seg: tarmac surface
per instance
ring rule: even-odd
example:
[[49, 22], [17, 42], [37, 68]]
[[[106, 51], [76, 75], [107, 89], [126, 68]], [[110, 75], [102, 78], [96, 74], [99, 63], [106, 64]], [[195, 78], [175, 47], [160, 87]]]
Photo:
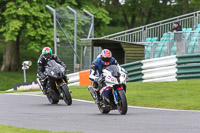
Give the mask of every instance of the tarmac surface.
[[17, 127], [21, 127], [33, 129], [38, 129], [54, 131], [68, 131], [72, 132], [95, 133], [200, 133], [200, 111], [189, 111], [175, 110], [155, 109], [135, 107], [129, 107], [127, 115], [120, 115], [118, 111], [112, 111], [106, 115], [100, 113], [97, 107], [94, 103], [85, 101], [77, 100], [73, 100], [73, 104], [71, 106], [67, 106], [63, 101], [60, 101], [58, 105], [50, 105], [46, 97], [42, 96], [27, 95], [13, 94], [0, 94], [0, 125], [11, 125]]

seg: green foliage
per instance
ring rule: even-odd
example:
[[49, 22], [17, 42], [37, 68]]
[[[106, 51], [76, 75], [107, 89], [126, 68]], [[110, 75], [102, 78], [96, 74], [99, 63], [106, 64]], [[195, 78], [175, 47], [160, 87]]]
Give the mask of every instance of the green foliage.
[[[31, 49], [35, 50], [36, 52], [40, 51], [42, 47], [46, 45], [51, 46], [52, 46], [53, 42], [53, 27], [52, 16], [50, 12], [46, 9], [45, 5], [49, 5], [53, 7], [53, 8], [58, 7], [65, 7], [69, 5], [75, 8], [81, 6], [81, 9], [85, 8], [95, 14], [96, 23], [97, 29], [97, 33], [95, 34], [99, 36], [103, 33], [99, 30], [102, 30], [104, 26], [108, 24], [110, 19], [108, 16], [108, 12], [105, 9], [101, 8], [97, 8], [94, 6], [90, 7], [86, 5], [78, 5], [78, 3], [74, 0], [60, 0], [56, 1], [46, 0], [47, 1], [35, 0], [26, 1], [20, 0], [14, 0], [8, 1], [4, 0], [0, 2], [0, 3], [3, 8], [1, 9], [0, 20], [4, 20], [4, 22], [0, 21], [0, 31], [6, 42], [11, 41], [16, 41], [17, 36], [20, 36], [20, 38], [26, 38], [28, 43], [28, 48]], [[68, 28], [71, 32], [68, 31], [69, 36], [70, 40], [73, 40], [73, 22], [71, 21], [72, 22], [67, 24]], [[83, 26], [83, 23], [79, 21], [78, 23]], [[80, 33], [84, 31], [79, 30], [79, 34]], [[67, 19], [64, 20], [67, 22]]]
[[199, 11], [200, 9], [200, 1], [198, 0], [190, 0], [190, 10], [193, 11]]
[[192, 12], [200, 10], [199, 1], [200, 0], [173, 0], [175, 1], [167, 0], [161, 0], [163, 1], [157, 0], [125, 0], [123, 4], [119, 3], [122, 1], [116, 0], [106, 0], [106, 2], [102, 2], [102, 4], [109, 13], [109, 17], [113, 18], [112, 19], [110, 26], [120, 26], [128, 28], [131, 28], [144, 25], [147, 24], [161, 20]]
[[109, 15], [107, 11], [103, 8], [99, 8], [94, 6], [84, 6], [83, 8], [87, 10], [93, 14], [94, 15], [95, 25], [95, 37], [100, 37], [104, 35], [104, 32], [103, 32], [107, 24], [108, 25], [110, 23], [111, 19], [108, 15]]
[[102, 3], [104, 3], [104, 1], [98, 0], [81, 0], [83, 1], [77, 0], [78, 6], [78, 8], [83, 9], [85, 9], [94, 15], [95, 25], [95, 37], [100, 37], [104, 35], [104, 31], [106, 27], [110, 22], [112, 20], [110, 16], [109, 17], [109, 12], [106, 10], [104, 6], [101, 6]]
[[[157, 0], [126, 0], [122, 5], [119, 0], [114, 1], [112, 0], [108, 0], [104, 1], [100, 0], [86, 0], [82, 1], [78, 0], [55, 0], [57, 1], [47, 0], [43, 1], [39, 0], [31, 0], [27, 1], [21, 0], [1, 0], [0, 3], [1, 6], [0, 11], [0, 32], [3, 34], [0, 34], [1, 38], [3, 37], [5, 41], [16, 41], [16, 37], [19, 35], [21, 39], [26, 37], [28, 45], [27, 47], [36, 51], [39, 51], [44, 45], [52, 46], [53, 42], [53, 29], [52, 16], [50, 12], [46, 9], [45, 5], [49, 5], [53, 7], [53, 8], [70, 6], [78, 10], [85, 9], [94, 14], [95, 18], [95, 36], [98, 37], [103, 36], [105, 32], [104, 31], [108, 24], [112, 26], [120, 26], [124, 28], [130, 28], [146, 24], [160, 20], [186, 13], [199, 10], [199, 0], [190, 0], [190, 4], [187, 0], [177, 0], [173, 3], [168, 0], [162, 0], [162, 3]], [[68, 28], [70, 32], [67, 32], [70, 40], [73, 40], [73, 23], [69, 24], [68, 22]], [[79, 21], [78, 24], [81, 25], [86, 25], [83, 21]], [[82, 30], [78, 30], [78, 34], [85, 32], [83, 28]]]
[[42, 46], [52, 46], [53, 42], [53, 28], [52, 17], [49, 11], [48, 12], [45, 6], [47, 4], [51, 5], [52, 7], [59, 6], [65, 6], [71, 4], [77, 5], [76, 4], [75, 0], [61, 1], [62, 0], [57, 1], [53, 1], [47, 0], [48, 1], [32, 0], [28, 1], [18, 0], [12, 0], [14, 1], [9, 1], [4, 3], [6, 8], [0, 16], [4, 21], [6, 22], [1, 25], [0, 32], [2, 32], [5, 39], [5, 41], [16, 41], [17, 36], [20, 35], [24, 38], [28, 39], [28, 48], [31, 49], [35, 50], [36, 52], [40, 51]]
[[107, 35], [115, 33], [126, 30], [126, 27], [122, 26], [106, 26], [106, 28], [104, 30], [104, 34]]

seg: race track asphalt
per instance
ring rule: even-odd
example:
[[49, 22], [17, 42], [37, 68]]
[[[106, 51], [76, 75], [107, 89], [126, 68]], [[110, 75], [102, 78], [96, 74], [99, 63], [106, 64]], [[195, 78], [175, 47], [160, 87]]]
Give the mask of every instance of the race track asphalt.
[[101, 114], [98, 109], [96, 105], [93, 103], [74, 100], [72, 106], [68, 106], [62, 101], [57, 105], [50, 105], [45, 96], [40, 96], [22, 95], [0, 94], [0, 125], [10, 125], [20, 127], [35, 129], [41, 129], [53, 131], [67, 131], [89, 133], [200, 133], [200, 111], [193, 111], [161, 110], [153, 109], [139, 108], [129, 107], [127, 115], [119, 115], [118, 111], [112, 111], [107, 115]]

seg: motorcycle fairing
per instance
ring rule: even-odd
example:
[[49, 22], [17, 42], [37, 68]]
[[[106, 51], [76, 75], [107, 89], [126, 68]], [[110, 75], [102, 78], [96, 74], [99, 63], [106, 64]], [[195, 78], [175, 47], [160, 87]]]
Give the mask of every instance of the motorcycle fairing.
[[112, 87], [107, 87], [107, 88], [103, 90], [102, 95], [107, 98], [108, 98], [110, 91], [111, 93]]

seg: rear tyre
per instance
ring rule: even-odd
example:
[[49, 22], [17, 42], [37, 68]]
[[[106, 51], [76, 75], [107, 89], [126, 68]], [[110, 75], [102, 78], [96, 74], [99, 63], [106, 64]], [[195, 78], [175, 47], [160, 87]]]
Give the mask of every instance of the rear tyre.
[[60, 101], [58, 100], [57, 100], [51, 97], [52, 96], [47, 96], [48, 99], [51, 104], [56, 104]]
[[126, 114], [128, 109], [127, 106], [127, 101], [125, 93], [123, 90], [119, 90], [121, 91], [118, 91], [118, 95], [119, 101], [117, 106], [118, 108], [118, 110], [121, 115], [125, 115]]
[[106, 107], [101, 107], [103, 106], [99, 103], [97, 104], [99, 109], [102, 114], [108, 114], [110, 112], [110, 108]]
[[64, 102], [68, 105], [71, 105], [72, 103], [72, 99], [69, 89], [67, 85], [63, 85], [65, 86], [62, 86], [62, 90]]

